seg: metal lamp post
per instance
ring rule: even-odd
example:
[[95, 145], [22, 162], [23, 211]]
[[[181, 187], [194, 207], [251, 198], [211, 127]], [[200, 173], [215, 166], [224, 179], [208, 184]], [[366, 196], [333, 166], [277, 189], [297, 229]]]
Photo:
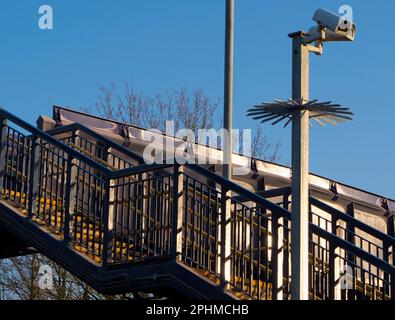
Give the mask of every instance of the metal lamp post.
[[[309, 101], [309, 53], [322, 54], [324, 41], [353, 41], [355, 34], [355, 25], [335, 14], [326, 10], [318, 9], [313, 18], [318, 23], [318, 27], [310, 29], [309, 33], [299, 32], [288, 34], [292, 41], [292, 99], [285, 101], [276, 101], [255, 106], [248, 111], [248, 115], [262, 123], [272, 121], [272, 125], [279, 123], [286, 120], [285, 127], [292, 121], [292, 202], [291, 255], [291, 294], [293, 300], [308, 300], [309, 296], [308, 286], [309, 268], [309, 128], [312, 120], [323, 126], [327, 123], [334, 124], [350, 120], [353, 113], [339, 105], [328, 102]], [[309, 44], [316, 41], [315, 47]]]
[[[233, 97], [233, 81], [234, 37], [234, 0], [226, 0], [226, 15], [225, 38], [225, 55], [224, 78], [224, 115], [223, 150], [223, 161], [222, 165], [223, 171], [223, 177], [229, 180], [232, 180], [232, 119]], [[221, 241], [223, 244], [220, 249], [221, 263], [220, 262], [221, 285], [225, 288], [230, 280], [231, 270], [230, 260], [228, 258], [231, 253], [230, 241], [231, 237], [231, 224], [228, 222], [231, 216], [230, 205], [230, 192], [223, 187], [221, 191], [222, 196], [221, 211], [220, 220], [221, 218], [220, 237]]]
[[225, 133], [224, 138], [223, 161], [223, 177], [229, 180], [233, 177], [232, 176], [232, 126], [233, 93], [233, 76], [234, 42], [234, 0], [226, 0], [226, 16], [225, 39], [225, 60], [224, 95], [224, 125]]

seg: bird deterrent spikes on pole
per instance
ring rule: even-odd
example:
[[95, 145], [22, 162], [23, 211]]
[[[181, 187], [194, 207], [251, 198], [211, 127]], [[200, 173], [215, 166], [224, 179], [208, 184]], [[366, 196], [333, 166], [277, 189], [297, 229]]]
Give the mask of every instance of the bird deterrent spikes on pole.
[[274, 102], [257, 105], [248, 110], [247, 115], [251, 117], [255, 120], [259, 120], [263, 123], [273, 121], [271, 124], [275, 125], [281, 122], [285, 121], [284, 128], [291, 122], [293, 112], [303, 110], [309, 110], [310, 127], [313, 120], [323, 127], [328, 123], [336, 126], [338, 122], [344, 122], [352, 120], [353, 113], [347, 108], [343, 107], [338, 104], [334, 104], [330, 101], [326, 102], [318, 102], [318, 100], [314, 100], [306, 102], [302, 100], [294, 100], [290, 99], [287, 101], [275, 100]]

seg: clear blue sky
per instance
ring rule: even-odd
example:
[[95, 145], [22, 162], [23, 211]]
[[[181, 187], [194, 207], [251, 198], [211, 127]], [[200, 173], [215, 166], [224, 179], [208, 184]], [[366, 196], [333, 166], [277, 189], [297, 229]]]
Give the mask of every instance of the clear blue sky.
[[[0, 0], [0, 105], [33, 123], [39, 114], [50, 114], [52, 104], [59, 104], [77, 107], [92, 106], [98, 98], [98, 84], [132, 82], [137, 89], [149, 93], [162, 92], [172, 87], [202, 88], [213, 99], [223, 96], [224, 0], [56, 0]], [[290, 41], [286, 36], [290, 32], [309, 28], [313, 23], [311, 18], [315, 8], [322, 7], [335, 11], [343, 4], [352, 5], [358, 30], [356, 43], [331, 43], [326, 45], [324, 56], [311, 58], [311, 98], [329, 99], [350, 107], [356, 114], [355, 121], [336, 128], [315, 126], [311, 133], [311, 171], [395, 199], [395, 165], [394, 128], [395, 104], [393, 100], [395, 77], [393, 22], [395, 4], [393, 0], [362, 1], [312, 0], [236, 0], [235, 88], [234, 125], [239, 128], [255, 127], [255, 123], [245, 117], [246, 110], [255, 103], [290, 97]], [[290, 129], [264, 126], [269, 139], [282, 141], [281, 160], [286, 164], [290, 162]], [[50, 4], [54, 10], [54, 31], [43, 31], [38, 28], [38, 7], [43, 4]]]

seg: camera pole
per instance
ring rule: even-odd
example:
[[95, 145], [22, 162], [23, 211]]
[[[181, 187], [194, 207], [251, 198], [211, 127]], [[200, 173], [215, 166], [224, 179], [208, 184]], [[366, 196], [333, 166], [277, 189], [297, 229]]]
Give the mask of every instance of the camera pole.
[[[292, 271], [291, 296], [293, 300], [308, 300], [308, 289], [309, 245], [309, 110], [303, 109], [295, 111], [292, 115], [292, 218], [291, 263]], [[302, 104], [309, 101], [309, 47], [303, 43], [304, 32], [298, 32], [289, 35], [292, 39], [292, 100], [300, 100]]]
[[[310, 29], [309, 34], [301, 31], [289, 34], [292, 41], [292, 98], [287, 101], [277, 100], [271, 103], [263, 103], [248, 110], [247, 115], [263, 123], [270, 122], [274, 125], [286, 120], [285, 127], [292, 122], [292, 185], [291, 244], [291, 299], [296, 300], [309, 300], [309, 294], [309, 155], [309, 132], [310, 120], [324, 127], [326, 123], [334, 125], [352, 119], [353, 114], [350, 110], [330, 101], [324, 102], [318, 102], [318, 100], [309, 101], [309, 52], [319, 55], [323, 54], [323, 41], [353, 41], [355, 36], [355, 25], [347, 23], [349, 30], [345, 33], [339, 26], [341, 22], [345, 23], [343, 18], [326, 10], [318, 9], [312, 19], [318, 23], [318, 27]], [[332, 24], [332, 28], [320, 23], [325, 20], [327, 24]], [[335, 297], [332, 287], [329, 296]], [[333, 285], [335, 279], [330, 279]], [[334, 26], [333, 20], [338, 21]], [[315, 46], [310, 44], [315, 41]]]

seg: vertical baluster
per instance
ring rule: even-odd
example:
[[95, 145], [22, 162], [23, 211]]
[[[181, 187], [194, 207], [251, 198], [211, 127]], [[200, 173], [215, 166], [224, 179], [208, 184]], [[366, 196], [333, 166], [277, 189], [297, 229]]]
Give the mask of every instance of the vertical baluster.
[[[125, 230], [126, 218], [129, 214], [130, 211], [126, 210], [126, 215], [125, 214], [125, 208], [127, 209], [129, 205], [129, 199], [126, 193], [125, 187], [127, 188], [128, 184], [128, 180], [125, 176], [122, 180], [121, 186], [118, 187], [118, 192], [115, 196], [115, 202], [118, 203], [118, 198], [121, 203], [120, 208], [115, 210], [117, 217], [119, 214], [120, 230], [117, 236], [120, 243], [120, 261], [124, 261], [127, 250], [129, 243], [125, 241]], [[118, 194], [119, 192], [120, 190], [120, 194]]]
[[16, 180], [15, 189], [15, 203], [21, 204], [22, 194], [22, 189], [21, 185], [23, 177], [23, 170], [21, 167], [21, 157], [23, 156], [23, 152], [21, 155], [21, 150], [20, 146], [21, 142], [21, 135], [18, 131], [16, 134], [16, 148], [15, 146], [16, 154], [16, 171], [15, 182]]
[[111, 194], [110, 187], [111, 185], [109, 177], [106, 177], [103, 184], [104, 186], [101, 191], [104, 192], [103, 204], [102, 208], [102, 212], [101, 216], [103, 217], [102, 223], [103, 227], [103, 243], [102, 258], [103, 256], [102, 267], [107, 268], [109, 260], [109, 250], [111, 245], [110, 237], [111, 239], [111, 233], [109, 220], [110, 218], [110, 192]]
[[142, 182], [139, 184], [138, 195], [140, 211], [138, 218], [138, 227], [139, 232], [138, 237], [138, 243], [139, 245], [137, 254], [139, 255], [139, 259], [143, 257], [143, 244], [144, 238], [143, 240], [144, 233], [143, 235], [144, 229], [144, 218], [143, 216], [146, 208], [145, 207], [148, 199], [145, 199], [146, 193], [147, 193], [148, 196], [149, 191], [146, 192], [146, 189], [147, 182], [145, 178], [145, 175], [141, 175], [139, 179]]
[[255, 237], [253, 223], [254, 225], [254, 215], [255, 209], [248, 208], [249, 214], [249, 270], [250, 288], [250, 295], [252, 296], [254, 291], [253, 288], [255, 287], [259, 287], [260, 283], [259, 280], [256, 280], [256, 284], [254, 287], [254, 277], [253, 268], [254, 258], [253, 254], [254, 254], [253, 250], [254, 244], [254, 239]]
[[204, 266], [203, 257], [203, 250], [205, 247], [204, 248], [203, 237], [203, 229], [204, 209], [204, 205], [203, 194], [204, 192], [203, 185], [201, 182], [200, 187], [200, 200], [199, 220], [199, 254], [198, 258], [199, 260], [199, 264], [202, 266]]
[[[184, 236], [186, 239], [187, 225], [187, 220], [185, 220], [186, 215], [184, 213], [184, 196], [183, 192], [184, 188], [183, 179], [183, 168], [178, 164], [174, 164], [173, 169], [173, 192], [172, 199], [173, 197], [172, 210], [173, 215], [172, 220], [172, 233], [171, 258], [174, 262], [177, 258], [178, 254], [182, 253], [183, 247], [183, 230], [184, 228]], [[185, 248], [187, 247], [187, 241], [184, 242]], [[185, 210], [187, 210], [187, 206], [185, 206]], [[188, 189], [188, 183], [187, 186]]]
[[134, 223], [134, 218], [136, 214], [136, 208], [134, 204], [134, 201], [132, 197], [132, 190], [134, 190], [135, 189], [133, 181], [131, 179], [127, 179], [127, 183], [125, 193], [126, 193], [126, 197], [128, 200], [128, 204], [126, 207], [126, 237], [125, 235], [126, 239], [127, 246], [125, 254], [125, 258], [127, 262], [128, 261], [130, 257], [131, 239], [130, 235], [130, 231], [132, 230], [136, 231]]
[[215, 239], [214, 244], [214, 266], [215, 274], [218, 275], [220, 274], [219, 265], [219, 249], [218, 251], [219, 245], [218, 246], [219, 240], [219, 205], [220, 207], [219, 200], [219, 194], [217, 190], [215, 192], [215, 200], [214, 221], [214, 235]]
[[[387, 285], [386, 285], [388, 289], [383, 293], [385, 294], [390, 294], [391, 298], [391, 299], [395, 299], [395, 274], [389, 275], [385, 272], [384, 281], [385, 281]], [[384, 243], [383, 255], [385, 260], [388, 262], [392, 259], [392, 265], [395, 266], [395, 246], [393, 245], [390, 247], [387, 243]], [[395, 237], [395, 233], [394, 216], [392, 215], [387, 218], [387, 234], [391, 237]], [[390, 258], [389, 251], [391, 247], [392, 250], [392, 256], [390, 260]], [[390, 288], [388, 288], [388, 287], [389, 282], [390, 284]]]
[[[155, 182], [156, 178], [148, 176], [147, 174], [148, 190], [147, 195], [148, 199], [146, 209], [144, 213], [144, 221], [145, 239], [146, 257], [148, 257], [150, 252], [150, 233], [149, 229], [150, 221], [150, 215], [152, 210], [152, 206], [155, 200], [156, 195], [155, 194]], [[143, 250], [144, 252], [144, 247]]]
[[148, 217], [149, 241], [149, 246], [152, 246], [153, 249], [152, 254], [153, 255], [155, 254], [156, 238], [155, 227], [157, 212], [159, 208], [158, 206], [158, 202], [161, 196], [159, 192], [160, 192], [159, 185], [160, 178], [154, 176], [153, 181], [153, 196], [151, 209], [148, 213], [147, 211]]
[[[184, 212], [184, 231], [183, 252], [184, 262], [187, 263], [188, 255], [188, 239], [189, 241], [188, 232], [188, 224], [189, 218], [188, 220], [189, 215], [188, 212], [190, 200], [189, 202], [189, 176], [185, 175], [185, 185], [184, 192], [185, 196], [184, 197], [185, 201]], [[174, 202], [174, 198], [173, 196], [173, 200]]]
[[241, 274], [242, 262], [243, 257], [241, 256], [242, 240], [242, 227], [240, 227], [240, 223], [241, 219], [239, 219], [239, 215], [237, 209], [237, 204], [238, 203], [234, 202], [232, 208], [233, 206], [233, 212], [232, 212], [234, 219], [234, 223], [236, 230], [235, 261], [235, 265], [236, 272], [235, 279], [236, 283], [240, 284], [240, 278]]
[[[29, 180], [29, 175], [30, 155], [30, 145], [31, 139], [27, 137], [24, 137], [23, 141], [24, 167], [24, 173], [23, 188], [23, 192], [25, 196], [24, 199], [23, 206], [27, 211], [28, 209], [28, 198], [29, 186], [28, 188]], [[0, 190], [2, 186], [2, 185], [1, 181], [0, 184]]]
[[278, 221], [279, 217], [275, 211], [272, 211], [272, 254], [271, 258], [272, 262], [272, 298], [273, 300], [277, 300], [278, 289], [279, 285], [278, 276], [278, 251], [279, 243], [279, 232], [278, 234], [279, 225]]
[[39, 149], [38, 139], [40, 139], [33, 134], [31, 141], [30, 163], [29, 176], [28, 209], [28, 219], [32, 218], [34, 211], [36, 207], [36, 203], [39, 191], [39, 182], [38, 184], [40, 166], [39, 153], [40, 147]]
[[221, 260], [220, 276], [221, 282], [221, 286], [224, 287], [230, 282], [231, 268], [231, 263], [230, 259], [231, 253], [230, 246], [231, 236], [230, 238], [231, 230], [231, 193], [225, 186], [221, 186], [221, 225], [220, 223], [221, 230], [220, 246]]
[[[353, 223], [348, 222], [346, 226], [346, 240], [351, 243], [355, 245], [355, 228], [353, 224]], [[351, 266], [349, 268], [352, 272], [354, 277], [355, 270], [354, 266], [355, 262], [355, 255], [351, 252], [348, 251], [346, 257], [347, 262], [347, 266]], [[354, 218], [355, 214], [355, 210], [354, 203], [351, 203], [351, 204], [347, 206], [346, 213], [348, 215], [353, 218]], [[355, 293], [354, 289], [347, 288], [347, 299], [350, 300], [354, 300], [355, 298]]]
[[56, 228], [58, 227], [57, 222], [56, 213], [55, 211], [55, 215], [54, 215], [52, 203], [53, 203], [53, 196], [54, 190], [53, 185], [54, 181], [54, 158], [55, 148], [52, 148], [51, 152], [50, 150], [50, 154], [47, 161], [50, 162], [50, 169], [48, 173], [49, 177], [49, 216], [50, 226], [53, 218], [54, 222], [53, 227]]
[[8, 131], [7, 120], [4, 118], [0, 118], [0, 191], [3, 192], [3, 195], [6, 194], [6, 189], [7, 189], [5, 181], [5, 175], [7, 171], [6, 168], [7, 160], [6, 162], [7, 156], [7, 145], [8, 137], [7, 133]]
[[14, 193], [11, 197], [11, 199], [15, 206], [15, 202], [17, 193], [16, 187], [17, 177], [17, 166], [14, 160], [15, 154], [15, 130], [12, 130], [11, 145], [11, 187], [10, 191], [14, 189]]
[[192, 242], [191, 249], [191, 265], [195, 264], [196, 258], [196, 234], [195, 230], [196, 214], [197, 203], [196, 192], [196, 186], [197, 182], [194, 178], [193, 181], [193, 190], [191, 202], [192, 211], [191, 214], [191, 226], [192, 224], [191, 233], [191, 244]]
[[[329, 292], [328, 296], [330, 300], [334, 300], [336, 295], [335, 296], [336, 277], [336, 273], [335, 258], [336, 258], [335, 254], [336, 246], [331, 242], [333, 241], [329, 242], [329, 274], [328, 278], [329, 284], [329, 289], [328, 287]], [[337, 221], [333, 216], [332, 218], [332, 233], [336, 234], [337, 225]]]
[[165, 233], [164, 218], [166, 210], [167, 198], [166, 180], [168, 179], [168, 175], [167, 177], [163, 177], [161, 181], [161, 185], [162, 199], [159, 204], [159, 207], [156, 225], [158, 235], [157, 244], [157, 250], [159, 255], [163, 255], [165, 250], [165, 243], [164, 239]]
[[[245, 259], [246, 251], [246, 233], [247, 235], [246, 228], [246, 224], [245, 209], [243, 205], [241, 208], [242, 227], [241, 228], [242, 239], [241, 248], [241, 256], [242, 254], [241, 263], [241, 276], [240, 274], [241, 280], [241, 286], [243, 292], [244, 290], [245, 283], [246, 277], [245, 278], [246, 265], [246, 257]], [[227, 241], [226, 237], [225, 239], [225, 243]]]
[[[91, 241], [94, 245], [96, 242], [96, 234], [95, 230], [96, 220], [94, 209], [92, 209], [92, 197], [94, 197], [95, 188], [91, 186], [92, 176], [92, 171], [94, 172], [93, 168], [89, 165], [85, 174], [87, 178], [86, 181], [84, 178], [84, 183], [86, 186], [87, 191], [86, 212], [88, 213], [89, 217], [89, 222], [91, 222], [92, 223], [87, 223], [86, 230], [87, 238], [89, 239], [90, 237], [90, 233], [92, 233]], [[89, 240], [88, 241], [89, 244]]]
[[54, 164], [56, 168], [55, 179], [55, 188], [54, 192], [55, 196], [55, 220], [58, 221], [59, 219], [59, 224], [57, 227], [60, 233], [63, 227], [63, 219], [60, 213], [59, 200], [59, 191], [60, 171], [60, 158], [59, 154], [60, 150], [61, 149], [57, 148], [56, 157], [56, 165]]
[[[289, 294], [289, 281], [290, 277], [289, 266], [289, 222], [288, 220], [284, 218], [283, 220], [284, 238], [284, 244], [283, 248], [284, 248], [283, 270], [283, 276], [286, 280], [286, 282], [283, 286], [284, 293], [283, 298], [284, 300], [288, 300]], [[289, 192], [287, 192], [287, 193], [283, 195], [283, 205], [284, 209], [289, 210]]]
[[70, 241], [70, 218], [71, 212], [70, 212], [72, 208], [71, 199], [74, 195], [73, 196], [71, 192], [72, 176], [72, 163], [73, 159], [70, 155], [67, 160], [66, 186], [65, 207], [65, 216], [64, 237], [64, 242], [68, 244]]
[[[138, 191], [140, 187], [139, 185], [141, 180], [139, 179], [138, 181], [134, 182], [132, 182], [133, 188], [132, 192], [133, 194], [133, 202], [134, 210], [132, 210], [133, 214], [132, 220], [133, 220], [132, 224], [133, 224], [132, 232], [133, 242], [133, 248], [132, 259], [136, 259], [137, 254], [138, 236], [138, 226], [139, 222], [138, 217], [139, 211], [140, 209], [138, 195], [139, 195], [139, 191]], [[128, 237], [130, 237], [130, 230], [128, 234]]]
[[211, 205], [212, 197], [212, 189], [211, 187], [207, 187], [208, 194], [207, 215], [206, 231], [207, 233], [206, 241], [207, 255], [206, 254], [207, 267], [209, 271], [213, 271], [211, 262], [212, 256], [211, 256], [213, 248], [212, 247], [211, 243], [211, 238], [212, 232], [211, 234], [212, 209]]

